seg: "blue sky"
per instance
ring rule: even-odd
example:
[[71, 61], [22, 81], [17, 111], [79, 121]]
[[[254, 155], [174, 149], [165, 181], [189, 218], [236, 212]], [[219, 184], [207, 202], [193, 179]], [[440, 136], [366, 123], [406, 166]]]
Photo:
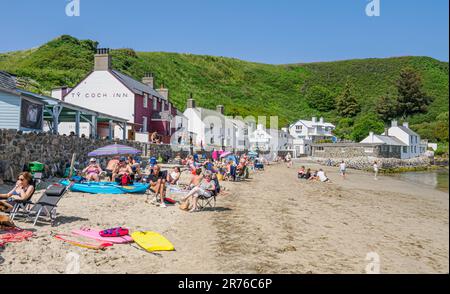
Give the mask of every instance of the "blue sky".
[[156, 0], [81, 0], [81, 15], [77, 17], [66, 17], [65, 7], [69, 0], [0, 0], [0, 52], [36, 47], [62, 34], [69, 34], [82, 39], [92, 39], [100, 42], [100, 46], [115, 48], [129, 47], [141, 51], [161, 51], [226, 56], [252, 61], [277, 64], [337, 60], [355, 58], [424, 55], [447, 61], [449, 53], [448, 0], [381, 0], [381, 17], [366, 17], [365, 8], [370, 0]]

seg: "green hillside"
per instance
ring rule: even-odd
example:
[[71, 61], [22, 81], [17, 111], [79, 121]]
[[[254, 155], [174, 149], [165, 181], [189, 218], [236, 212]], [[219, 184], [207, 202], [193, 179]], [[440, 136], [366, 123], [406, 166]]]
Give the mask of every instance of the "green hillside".
[[[431, 140], [448, 141], [448, 126], [443, 127], [448, 121], [448, 64], [428, 57], [401, 57], [382, 59], [369, 59], [303, 64], [281, 65], [271, 65], [247, 62], [235, 59], [219, 57], [157, 52], [136, 52], [131, 49], [117, 49], [112, 51], [114, 68], [139, 79], [147, 72], [155, 72], [157, 87], [162, 83], [169, 88], [172, 101], [180, 110], [184, 109], [189, 93], [193, 93], [198, 105], [211, 108], [224, 103], [227, 115], [256, 115], [279, 115], [281, 126], [301, 118], [308, 118], [312, 116], [323, 116], [328, 120], [338, 124], [342, 122], [335, 110], [322, 113], [310, 107], [305, 98], [310, 88], [318, 85], [326, 88], [334, 97], [340, 95], [346, 82], [350, 80], [354, 86], [354, 91], [361, 106], [361, 112], [354, 120], [355, 126], [373, 113], [379, 97], [387, 93], [396, 94], [395, 85], [401, 70], [406, 67], [413, 67], [422, 77], [425, 92], [434, 99], [427, 112], [408, 118], [413, 127]], [[0, 54], [0, 69], [18, 75], [31, 90], [46, 93], [53, 87], [64, 85], [73, 86], [92, 69], [95, 50], [99, 43], [88, 40], [79, 40], [70, 36], [61, 36], [36, 49]]]

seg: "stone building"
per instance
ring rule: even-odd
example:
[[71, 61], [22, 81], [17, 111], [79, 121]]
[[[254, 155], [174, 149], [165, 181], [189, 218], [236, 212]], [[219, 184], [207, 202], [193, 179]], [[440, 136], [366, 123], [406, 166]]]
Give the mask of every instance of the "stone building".
[[332, 158], [345, 159], [359, 157], [391, 158], [401, 158], [401, 146], [395, 145], [389, 145], [382, 143], [331, 143], [327, 144], [312, 144], [312, 157], [319, 158]]

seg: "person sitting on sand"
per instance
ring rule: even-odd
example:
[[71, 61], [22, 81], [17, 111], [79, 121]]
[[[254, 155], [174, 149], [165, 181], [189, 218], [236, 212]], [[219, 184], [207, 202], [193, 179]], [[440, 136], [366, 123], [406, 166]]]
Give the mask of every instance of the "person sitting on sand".
[[328, 178], [325, 173], [321, 168], [317, 173], [317, 178], [322, 182], [330, 183], [331, 182], [329, 178]]
[[167, 183], [171, 185], [176, 185], [178, 181], [179, 180], [181, 175], [180, 168], [178, 167], [174, 167], [172, 171], [167, 175]]
[[32, 175], [28, 172], [22, 172], [19, 176], [15, 187], [9, 193], [5, 194], [0, 194], [0, 199], [7, 199], [0, 201], [0, 210], [5, 212], [9, 212], [13, 209], [14, 205], [18, 202], [26, 201], [30, 199], [36, 188], [33, 185], [33, 180]]
[[308, 168], [305, 173], [303, 177], [303, 179], [308, 180], [312, 177], [311, 170], [312, 169]]
[[106, 169], [107, 177], [111, 180], [109, 181], [113, 181], [113, 177], [112, 176], [115, 169], [119, 162], [119, 156], [114, 156], [108, 163]]
[[151, 174], [149, 176], [150, 186], [150, 190], [155, 193], [159, 195], [160, 199], [160, 204], [159, 202], [160, 207], [165, 208], [166, 208], [165, 202], [164, 202], [166, 190], [166, 180], [168, 176], [166, 171], [161, 171], [161, 167], [159, 165], [155, 165], [153, 169]]
[[117, 182], [121, 183], [124, 176], [129, 177], [132, 173], [131, 167], [126, 163], [126, 159], [123, 157], [122, 156], [119, 160], [119, 163], [117, 164], [112, 176], [113, 179]]
[[212, 197], [216, 190], [215, 182], [212, 179], [212, 173], [208, 171], [206, 171], [203, 179], [200, 184], [192, 189], [186, 196], [182, 201], [185, 202], [187, 201], [192, 207], [190, 211], [191, 212], [197, 211], [198, 209], [198, 198], [201, 197], [205, 197], [207, 198]]
[[81, 172], [86, 174], [86, 177], [87, 181], [91, 181], [98, 182], [100, 181], [100, 177], [99, 176], [102, 172], [102, 170], [100, 166], [97, 162], [95, 158], [91, 158], [89, 164], [89, 165]]
[[301, 166], [301, 167], [298, 172], [298, 178], [301, 179], [305, 178], [306, 170], [305, 171], [305, 166]]
[[308, 179], [309, 181], [313, 181], [318, 180], [318, 172], [317, 170], [315, 171], [312, 173], [311, 173], [309, 178]]

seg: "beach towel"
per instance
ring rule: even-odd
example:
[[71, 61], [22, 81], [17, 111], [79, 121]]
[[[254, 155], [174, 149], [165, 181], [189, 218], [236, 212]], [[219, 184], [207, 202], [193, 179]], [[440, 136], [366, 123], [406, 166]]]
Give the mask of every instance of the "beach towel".
[[0, 233], [0, 243], [3, 246], [8, 243], [13, 243], [25, 241], [32, 237], [33, 236], [33, 232], [20, 229], [16, 228], [11, 228], [2, 230], [5, 233]]

